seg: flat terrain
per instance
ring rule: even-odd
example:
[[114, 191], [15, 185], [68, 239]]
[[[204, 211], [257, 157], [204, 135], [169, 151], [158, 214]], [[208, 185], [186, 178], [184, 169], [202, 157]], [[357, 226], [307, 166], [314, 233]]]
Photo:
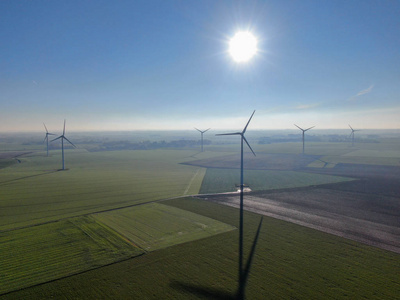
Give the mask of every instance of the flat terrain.
[[59, 171], [61, 160], [61, 152], [52, 150], [51, 157], [45, 157], [42, 152], [19, 158], [22, 162], [0, 170], [0, 230], [8, 230], [86, 214], [174, 197], [193, 194], [197, 194], [201, 185], [205, 169], [181, 164], [190, 158], [194, 151], [178, 151], [164, 150], [142, 151], [119, 151], [91, 153], [84, 150], [65, 150], [65, 161], [68, 171]]
[[[400, 199], [399, 194], [390, 196], [379, 194], [367, 193], [361, 185], [368, 185], [371, 190], [375, 187], [375, 193], [380, 187], [372, 181], [366, 182], [349, 182], [325, 185], [317, 187], [299, 188], [245, 194], [244, 209], [264, 215], [284, 220], [357, 241], [384, 249], [400, 253]], [[214, 196], [204, 196], [207, 200], [239, 208], [239, 195], [216, 195]], [[396, 193], [392, 189], [391, 193]]]
[[133, 207], [96, 214], [92, 216], [97, 220], [118, 232], [137, 246], [147, 252], [164, 248], [178, 244], [208, 237], [215, 234], [219, 234], [236, 228], [221, 222], [190, 212], [158, 203], [152, 203], [150, 204], [140, 205]]
[[[247, 299], [397, 299], [400, 289], [400, 260], [398, 254], [386, 251], [288, 222], [268, 217], [264, 217], [251, 268], [246, 291]], [[234, 230], [206, 238], [161, 249], [138, 257], [86, 272], [4, 295], [1, 299], [190, 299], [235, 299], [237, 283], [237, 251], [238, 231]], [[203, 200], [186, 198], [164, 201], [163, 205], [169, 205], [238, 227], [238, 209]], [[244, 252], [247, 260], [261, 216], [250, 212], [244, 212]]]
[[[66, 149], [66, 171], [59, 171], [62, 156], [59, 150], [52, 150], [47, 158], [42, 145], [33, 143], [26, 149], [15, 144], [6, 145], [7, 151], [37, 151], [17, 157], [20, 163], [11, 158], [4, 158], [0, 175], [0, 252], [9, 254], [2, 259], [0, 273], [1, 299], [128, 299], [234, 299], [237, 285], [238, 194], [234, 194], [239, 180], [239, 159], [237, 145], [209, 145], [204, 153], [192, 150], [136, 150], [92, 152], [82, 149]], [[309, 143], [305, 155], [299, 155], [300, 143], [255, 145], [256, 157], [245, 155], [245, 182], [253, 191], [245, 195], [245, 260], [255, 245], [246, 293], [249, 299], [267, 298], [326, 299], [394, 299], [400, 294], [399, 223], [400, 184], [399, 178], [400, 142], [391, 140], [384, 144], [366, 144], [349, 147], [348, 143]], [[227, 195], [204, 195], [200, 200], [184, 196], [203, 194], [231, 192]], [[255, 234], [263, 215], [263, 221], [257, 240]]]

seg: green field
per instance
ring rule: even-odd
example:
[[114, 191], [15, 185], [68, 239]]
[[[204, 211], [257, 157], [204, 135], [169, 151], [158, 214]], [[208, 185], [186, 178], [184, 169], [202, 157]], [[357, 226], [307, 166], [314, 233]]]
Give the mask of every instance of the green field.
[[60, 166], [61, 160], [60, 153], [53, 151], [50, 157], [46, 157], [41, 154], [35, 154], [21, 159], [22, 162], [0, 170], [0, 230], [16, 228], [109, 209], [127, 206], [150, 201], [198, 193], [205, 172], [204, 168], [179, 164], [191, 159], [192, 151], [155, 150], [151, 151], [120, 151], [91, 153], [83, 150], [67, 150], [65, 156], [67, 171], [56, 171]]
[[[302, 172], [290, 171], [260, 170], [245, 170], [244, 173], [245, 182], [244, 183], [249, 185], [250, 189], [254, 191], [263, 190], [298, 187], [338, 182], [352, 180], [351, 178], [335, 176], [315, 174]], [[213, 193], [230, 192], [238, 190], [234, 185], [240, 183], [240, 170], [236, 169], [225, 169], [209, 168], [206, 173], [200, 192], [202, 194]]]
[[152, 203], [133, 207], [120, 210], [116, 210], [93, 215], [95, 219], [105, 224], [119, 233], [131, 241], [140, 248], [146, 251], [153, 251], [177, 244], [207, 237], [235, 229], [234, 227], [194, 213], [157, 203]]
[[[239, 153], [236, 145], [210, 145], [204, 153], [191, 150], [150, 150], [89, 152], [84, 149], [67, 149], [65, 155], [66, 171], [57, 171], [61, 166], [61, 152], [52, 150], [48, 158], [43, 151], [19, 157], [22, 163], [5, 165], [0, 171], [0, 250], [3, 255], [0, 266], [0, 294], [2, 299], [105, 299], [127, 299], [208, 298], [212, 296], [233, 297], [237, 284], [237, 232], [238, 209], [190, 198], [171, 199], [194, 194], [234, 191], [239, 179], [239, 170], [210, 168], [181, 164], [199, 160], [215, 159], [224, 161], [224, 157]], [[249, 299], [282, 298], [313, 299], [375, 298], [393, 299], [400, 294], [400, 262], [399, 255], [285, 222], [265, 217], [248, 281], [247, 292]], [[318, 156], [328, 164], [318, 160], [311, 163], [311, 167], [331, 167], [340, 162], [398, 165], [398, 153], [394, 144], [385, 151], [380, 151], [381, 144], [364, 144], [353, 148], [344, 143], [309, 143], [306, 152]], [[245, 182], [253, 190], [263, 190], [305, 186], [351, 180], [343, 177], [313, 174], [287, 170], [245, 170]], [[249, 252], [260, 216], [245, 212], [245, 253]], [[299, 143], [254, 146], [256, 153], [297, 153]], [[23, 149], [12, 146], [15, 151]]]
[[[245, 294], [250, 299], [397, 299], [400, 291], [400, 260], [397, 254], [371, 247], [290, 223], [265, 217], [263, 222]], [[208, 299], [213, 298], [232, 299], [237, 287], [237, 249], [238, 231], [235, 230], [207, 238], [166, 248], [138, 257], [84, 273], [2, 296], [5, 299], [105, 299]], [[233, 208], [194, 199], [179, 199], [163, 202], [166, 204], [209, 217], [232, 226], [238, 226], [238, 211]], [[249, 253], [257, 227], [261, 217], [255, 214], [245, 212], [244, 236], [245, 258]]]
[[152, 203], [119, 210], [111, 211], [90, 216], [70, 218], [66, 220], [5, 232], [0, 237], [0, 253], [9, 253], [4, 255], [0, 264], [0, 294], [60, 278], [137, 256], [149, 251], [153, 251], [178, 244], [208, 237], [235, 229], [235, 227], [223, 223], [200, 215], [173, 207], [160, 204]]
[[90, 217], [78, 217], [57, 222], [1, 233], [0, 238], [0, 252], [2, 256], [0, 264], [0, 294], [74, 274], [142, 254], [142, 250], [121, 238], [118, 234]]

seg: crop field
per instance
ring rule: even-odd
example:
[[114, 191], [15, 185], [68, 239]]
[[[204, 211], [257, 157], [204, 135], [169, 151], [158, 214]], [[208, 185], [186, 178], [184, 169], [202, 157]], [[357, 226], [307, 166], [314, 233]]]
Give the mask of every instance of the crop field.
[[[249, 185], [251, 191], [276, 189], [294, 187], [307, 186], [353, 180], [350, 178], [338, 176], [314, 174], [310, 173], [291, 171], [263, 170], [245, 170], [244, 172], [245, 184]], [[237, 189], [234, 184], [240, 184], [240, 171], [237, 169], [228, 169], [208, 168], [199, 194], [219, 193], [236, 191]]]
[[0, 238], [0, 252], [2, 256], [0, 264], [0, 294], [74, 274], [142, 254], [143, 251], [124, 240], [114, 232], [92, 218], [88, 217], [79, 217], [57, 222], [1, 233]]
[[[231, 192], [239, 182], [238, 144], [208, 145], [203, 153], [193, 150], [136, 150], [89, 152], [84, 149], [67, 149], [65, 155], [66, 171], [61, 171], [61, 151], [52, 150], [47, 158], [42, 146], [33, 143], [26, 148], [8, 147], [9, 151], [29, 151], [38, 147], [42, 149], [19, 157], [20, 163], [8, 156], [0, 172], [0, 250], [4, 254], [0, 264], [0, 299], [128, 299], [194, 299], [217, 298], [234, 299], [237, 287], [238, 221], [238, 209], [212, 202], [209, 196], [207, 201], [183, 196], [205, 193]], [[301, 143], [253, 145], [258, 157], [245, 153], [245, 183], [251, 187], [252, 204], [264, 205], [265, 198], [277, 207], [290, 207], [297, 219], [307, 214], [319, 217], [330, 213], [332, 225], [337, 223], [338, 210], [345, 209], [354, 214], [344, 217], [354, 218], [351, 229], [356, 233], [358, 223], [376, 235], [372, 221], [380, 223], [380, 233], [390, 233], [397, 248], [397, 216], [385, 217], [398, 202], [399, 157], [395, 142], [388, 140], [385, 144], [373, 143], [357, 144], [353, 148], [347, 143], [306, 143], [306, 155], [300, 155]], [[296, 224], [264, 216], [249, 275], [246, 293], [249, 299], [270, 298], [324, 299], [362, 298], [393, 299], [400, 294], [400, 259], [398, 254]], [[245, 212], [245, 260], [249, 252], [263, 211]], [[358, 206], [372, 208], [368, 216]], [[290, 188], [300, 189], [295, 193], [283, 192]], [[332, 211], [325, 207], [330, 200]]]
[[[398, 254], [372, 247], [280, 220], [264, 217], [251, 268], [246, 291], [247, 299], [277, 299], [282, 298], [315, 299], [397, 299], [400, 289], [400, 260]], [[3, 296], [2, 299], [41, 299], [46, 298], [69, 299], [73, 298], [86, 299], [207, 299], [213, 298], [234, 299], [237, 285], [237, 247], [238, 231], [235, 230], [211, 237], [158, 250], [139, 257], [73, 276], [26, 289]], [[200, 200], [187, 198], [166, 201], [162, 203], [209, 217], [232, 226], [238, 226], [238, 211], [230, 207]], [[261, 215], [245, 212], [244, 217], [245, 259], [249, 253]]]
[[71, 275], [140, 255], [146, 252], [160, 249], [174, 245], [207, 237], [235, 229], [234, 227], [218, 221], [177, 208], [160, 204], [152, 203], [119, 210], [115, 210], [90, 216], [70, 218], [66, 220], [4, 232], [0, 238], [0, 252], [11, 254], [3, 256], [0, 266], [0, 294]]
[[65, 156], [67, 171], [56, 171], [60, 168], [61, 158], [59, 152], [53, 151], [50, 158], [39, 154], [34, 154], [21, 158], [21, 163], [0, 170], [0, 230], [16, 228], [94, 212], [162, 199], [198, 193], [205, 172], [204, 168], [179, 164], [190, 159], [193, 151], [154, 150], [150, 151], [119, 151], [90, 153], [83, 150], [67, 150]]
[[157, 203], [152, 203], [123, 209], [93, 215], [95, 219], [100, 221], [121, 234], [143, 250], [148, 251], [153, 251], [177, 244], [207, 237], [235, 229], [236, 228], [226, 224], [194, 213]]

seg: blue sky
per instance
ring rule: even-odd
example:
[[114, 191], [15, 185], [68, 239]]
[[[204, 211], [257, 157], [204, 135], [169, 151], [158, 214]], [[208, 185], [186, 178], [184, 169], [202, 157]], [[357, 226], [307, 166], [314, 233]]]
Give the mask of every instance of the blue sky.
[[[251, 125], [255, 129], [295, 129], [293, 122], [303, 127], [330, 128], [348, 128], [348, 124], [360, 129], [373, 128], [400, 128], [400, 1], [393, 0], [373, 1], [365, 0], [265, 1], [13, 1], [0, 1], [0, 131], [42, 131], [44, 122], [51, 131], [59, 130], [65, 117], [70, 131], [103, 130], [182, 129], [198, 128], [230, 129], [243, 127], [254, 108], [256, 112]], [[228, 53], [228, 40], [239, 30], [251, 30], [259, 40], [257, 56], [245, 64], [235, 64]]]

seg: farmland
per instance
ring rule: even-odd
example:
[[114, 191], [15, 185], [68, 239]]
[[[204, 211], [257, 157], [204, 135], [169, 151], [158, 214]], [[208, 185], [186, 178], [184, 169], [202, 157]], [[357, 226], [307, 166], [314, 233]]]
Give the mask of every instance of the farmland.
[[[90, 152], [83, 148], [66, 150], [66, 171], [59, 171], [61, 160], [59, 150], [52, 150], [49, 158], [31, 144], [29, 153], [18, 157], [21, 163], [15, 163], [11, 157], [2, 159], [3, 167], [0, 172], [0, 252], [12, 254], [2, 258], [0, 274], [1, 299], [79, 298], [84, 299], [117, 298], [233, 298], [237, 288], [237, 194], [193, 198], [184, 196], [234, 191], [239, 178], [237, 145], [208, 145], [204, 154], [192, 149], [131, 150]], [[400, 154], [393, 139], [381, 144], [361, 144], [353, 148], [344, 143], [310, 143], [305, 156], [297, 154], [300, 143], [254, 145], [258, 157], [245, 156], [245, 182], [253, 190], [246, 195], [245, 232], [245, 257], [249, 252], [260, 218], [264, 216], [246, 291], [249, 299], [258, 298], [394, 298], [400, 292], [400, 260], [394, 249], [384, 245], [391, 234], [395, 248], [398, 242], [399, 162]], [[326, 231], [321, 224], [329, 218], [332, 225], [352, 218], [351, 234], [346, 236], [334, 227]], [[22, 151], [23, 147], [14, 144], [5, 152]], [[387, 236], [374, 243], [369, 233]], [[278, 214], [276, 208], [284, 208], [293, 215]], [[386, 251], [370, 245], [392, 250]]]
[[[269, 298], [330, 299], [359, 298], [378, 299], [396, 299], [400, 288], [398, 274], [400, 270], [400, 262], [398, 254], [382, 250], [290, 223], [271, 218], [264, 218], [247, 288], [246, 296], [250, 299]], [[50, 298], [67, 299], [71, 298], [88, 299], [111, 298], [115, 299], [138, 298], [158, 299], [162, 298], [195, 299], [218, 298], [232, 299], [236, 291], [237, 251], [237, 231], [231, 231], [204, 239], [158, 250], [139, 257], [77, 275], [2, 296], [6, 299], [35, 299]], [[178, 199], [167, 201], [163, 203], [215, 219], [232, 226], [237, 226], [237, 209], [195, 199]], [[260, 218], [257, 214], [245, 213], [245, 253], [248, 253]]]
[[173, 197], [198, 193], [205, 169], [178, 164], [186, 159], [193, 152], [160, 150], [150, 151], [126, 151], [91, 153], [81, 150], [74, 150], [66, 152], [66, 163], [68, 171], [57, 171], [60, 165], [60, 155], [55, 151], [50, 158], [37, 154], [21, 158], [22, 163], [13, 165], [13, 167], [0, 170], [0, 230], [16, 228], [104, 210]]

